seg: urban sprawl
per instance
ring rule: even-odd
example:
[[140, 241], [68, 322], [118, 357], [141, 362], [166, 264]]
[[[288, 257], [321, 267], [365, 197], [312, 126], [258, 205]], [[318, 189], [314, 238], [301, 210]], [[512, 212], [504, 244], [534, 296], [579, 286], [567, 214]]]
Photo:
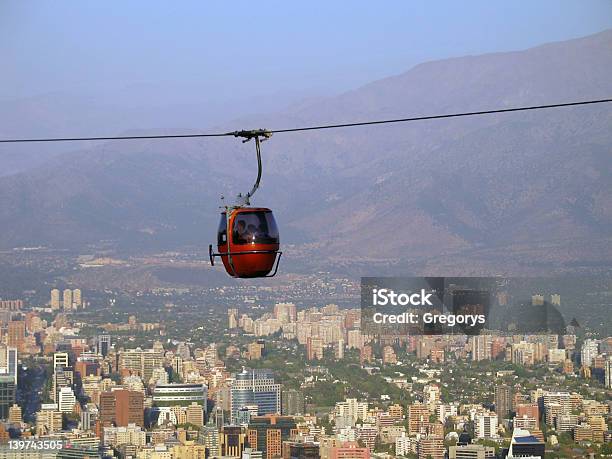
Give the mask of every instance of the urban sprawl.
[[[77, 289], [52, 289], [46, 304], [31, 304], [19, 299], [0, 300], [1, 340], [0, 361], [0, 457], [183, 459], [228, 458], [316, 458], [331, 459], [402, 457], [424, 459], [546, 458], [611, 457], [612, 337], [595, 335], [574, 322], [561, 334], [518, 335], [498, 332], [477, 335], [405, 336], [375, 336], [362, 334], [360, 310], [329, 304], [301, 307], [287, 301], [264, 307], [252, 301], [224, 309], [223, 318], [208, 330], [207, 317], [183, 325], [181, 337], [167, 321], [156, 320], [154, 307], [147, 314], [131, 315], [124, 321], [85, 322], [83, 318], [98, 308], [116, 309], [115, 299], [102, 306]], [[181, 321], [181, 306], [168, 300], [163, 307]], [[534, 293], [532, 308], [540, 307], [542, 296]], [[562, 301], [558, 294], [552, 297], [553, 304]]]

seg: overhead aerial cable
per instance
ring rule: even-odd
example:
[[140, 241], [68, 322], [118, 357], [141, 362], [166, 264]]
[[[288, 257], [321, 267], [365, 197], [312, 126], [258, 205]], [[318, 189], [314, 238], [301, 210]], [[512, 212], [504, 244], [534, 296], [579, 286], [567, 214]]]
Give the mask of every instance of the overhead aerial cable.
[[[366, 126], [412, 122], [421, 121], [474, 116], [505, 113], [560, 108], [607, 103], [612, 102], [612, 98], [604, 99], [586, 100], [562, 103], [507, 108], [465, 112], [452, 113], [380, 120], [374, 120], [346, 123], [317, 125], [282, 129], [260, 130], [256, 131], [273, 134], [344, 128]], [[224, 137], [231, 136], [240, 137], [243, 133], [255, 131], [230, 131], [232, 132], [214, 133], [176, 134], [146, 135], [102, 136], [80, 137], [53, 137], [0, 139], [0, 143], [54, 142], [102, 141], [109, 140], [165, 139], [178, 138], [191, 138]]]

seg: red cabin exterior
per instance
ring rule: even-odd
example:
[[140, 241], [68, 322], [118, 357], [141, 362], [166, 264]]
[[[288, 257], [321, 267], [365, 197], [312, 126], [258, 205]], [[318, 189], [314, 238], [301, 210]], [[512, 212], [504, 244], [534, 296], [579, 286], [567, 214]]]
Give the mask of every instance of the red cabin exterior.
[[[279, 249], [280, 244], [278, 229], [272, 211], [267, 208], [238, 207], [230, 210], [229, 219], [226, 212], [222, 212], [218, 230], [217, 244], [220, 257], [228, 274], [238, 278], [251, 278], [268, 276], [275, 267], [275, 261], [280, 254]], [[230, 232], [229, 238], [227, 230], [229, 226]]]

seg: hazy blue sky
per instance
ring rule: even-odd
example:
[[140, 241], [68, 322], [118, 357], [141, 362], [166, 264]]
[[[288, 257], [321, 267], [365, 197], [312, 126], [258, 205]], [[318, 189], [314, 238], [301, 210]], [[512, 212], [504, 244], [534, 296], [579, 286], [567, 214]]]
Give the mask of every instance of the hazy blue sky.
[[525, 48], [545, 42], [580, 37], [612, 27], [612, 1], [489, 1], [385, 1], [273, 1], [252, 2], [156, 1], [89, 2], [85, 1], [5, 1], [0, 2], [0, 53], [2, 60], [0, 99], [31, 96], [56, 91], [67, 91], [107, 97], [119, 90], [121, 97], [148, 98], [154, 93], [161, 103], [183, 103], [198, 99], [222, 99], [279, 93], [331, 93], [351, 88], [378, 78], [401, 72], [422, 61], [460, 55]]

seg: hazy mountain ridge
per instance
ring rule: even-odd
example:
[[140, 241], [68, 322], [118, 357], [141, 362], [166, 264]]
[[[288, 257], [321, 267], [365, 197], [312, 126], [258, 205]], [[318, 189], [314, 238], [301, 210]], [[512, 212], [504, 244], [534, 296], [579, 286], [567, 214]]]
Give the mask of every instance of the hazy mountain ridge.
[[[396, 260], [434, 257], [442, 255], [469, 257], [469, 253], [489, 247], [552, 243], [557, 247], [571, 246], [570, 262], [592, 257], [593, 247], [612, 237], [612, 112], [609, 105], [386, 126], [276, 135], [264, 145], [264, 178], [254, 203], [275, 208], [285, 242], [311, 242], [312, 254], [322, 256], [321, 261], [366, 258]], [[82, 246], [104, 238], [139, 247], [179, 247], [188, 244], [204, 245], [214, 240], [220, 194], [248, 190], [255, 173], [254, 146], [229, 139], [115, 143], [57, 158], [40, 168], [2, 179], [0, 186], [0, 247], [28, 245]], [[333, 98], [299, 104], [278, 114], [240, 120], [219, 130], [231, 130], [237, 127], [280, 127], [385, 118], [609, 97], [612, 93], [612, 30], [591, 37], [540, 46], [529, 50], [443, 60], [421, 64], [403, 74], [375, 82]], [[612, 260], [612, 250], [598, 252], [603, 259]]]

